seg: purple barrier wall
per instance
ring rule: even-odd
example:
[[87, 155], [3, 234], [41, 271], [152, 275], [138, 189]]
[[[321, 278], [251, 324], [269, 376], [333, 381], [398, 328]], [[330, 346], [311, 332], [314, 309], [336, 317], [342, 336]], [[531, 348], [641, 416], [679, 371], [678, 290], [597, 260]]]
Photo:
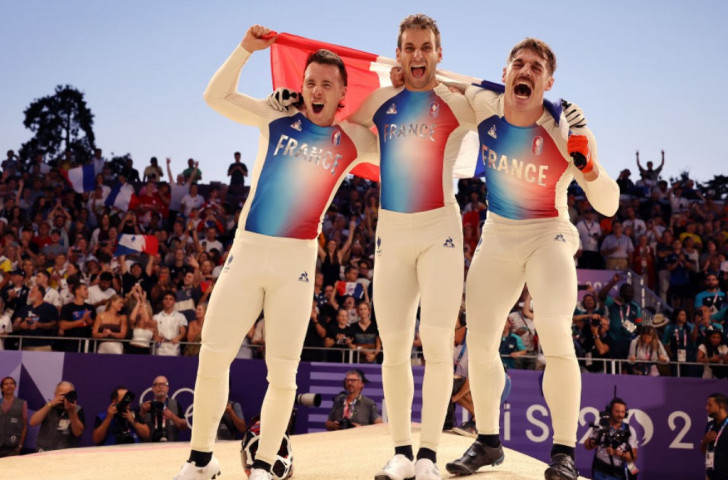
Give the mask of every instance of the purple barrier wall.
[[[640, 480], [702, 478], [703, 458], [698, 447], [707, 419], [704, 408], [707, 395], [714, 392], [728, 393], [728, 381], [714, 380], [584, 374], [578, 441], [582, 445], [591, 424], [612, 397], [616, 385], [618, 395], [628, 403], [630, 410], [629, 422], [638, 435]], [[18, 379], [20, 397], [28, 400], [30, 410], [36, 410], [52, 397], [55, 386], [61, 379], [73, 380], [79, 393], [79, 401], [86, 411], [87, 423], [83, 444], [89, 445], [94, 416], [108, 407], [110, 391], [122, 383], [146, 401], [150, 396], [149, 388], [155, 375], [163, 374], [170, 380], [170, 393], [185, 405], [190, 423], [197, 358], [68, 354], [58, 353], [0, 351], [0, 377], [10, 375]], [[548, 410], [540, 391], [540, 372], [512, 370], [512, 392], [502, 413], [501, 436], [505, 446], [543, 460], [548, 460], [552, 432]], [[319, 408], [297, 407], [296, 433], [320, 431], [336, 394], [342, 390], [342, 380], [349, 367], [361, 368], [369, 381], [363, 393], [382, 405], [381, 367], [377, 365], [356, 365], [321, 363], [302, 363], [298, 373], [299, 392], [319, 392], [324, 400]], [[236, 360], [231, 367], [231, 398], [242, 403], [246, 419], [259, 412], [266, 386], [264, 362], [257, 360]], [[420, 421], [422, 367], [413, 367], [416, 388], [412, 420]], [[583, 475], [588, 475], [593, 454], [579, 445], [577, 449], [577, 464]], [[26, 446], [32, 448], [36, 440], [31, 434]]]

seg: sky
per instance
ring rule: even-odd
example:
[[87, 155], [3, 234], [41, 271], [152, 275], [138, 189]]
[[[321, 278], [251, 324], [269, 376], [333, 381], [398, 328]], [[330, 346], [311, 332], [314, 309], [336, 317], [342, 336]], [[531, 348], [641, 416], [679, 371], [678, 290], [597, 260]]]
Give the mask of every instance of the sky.
[[[558, 66], [549, 99], [567, 98], [581, 106], [598, 141], [599, 159], [614, 179], [624, 167], [631, 169], [636, 180], [635, 150], [640, 150], [640, 161], [659, 163], [661, 149], [666, 150], [663, 178], [675, 177], [686, 170], [697, 181], [707, 181], [719, 174], [728, 174], [727, 150], [728, 104], [727, 2], [723, 0], [678, 1], [674, 0], [548, 1], [521, 0], [517, 2], [481, 0], [399, 2], [371, 0], [365, 2], [333, 1], [156, 0], [113, 2], [90, 0], [0, 0], [0, 150], [17, 149], [33, 135], [23, 125], [23, 111], [35, 99], [53, 94], [55, 86], [69, 84], [83, 92], [94, 117], [95, 141], [107, 157], [130, 153], [140, 173], [152, 157], [171, 158], [174, 176], [184, 170], [188, 158], [199, 159], [204, 181], [227, 181], [226, 170], [238, 150], [250, 168], [256, 156], [258, 129], [231, 122], [208, 107], [201, 96], [210, 78], [253, 24], [394, 58], [399, 21], [411, 13], [424, 13], [436, 19], [442, 35], [443, 59], [439, 68], [500, 82], [507, 55], [514, 44], [528, 36], [545, 40], [556, 53]], [[244, 69], [238, 91], [264, 98], [272, 89], [269, 51], [256, 52]]]

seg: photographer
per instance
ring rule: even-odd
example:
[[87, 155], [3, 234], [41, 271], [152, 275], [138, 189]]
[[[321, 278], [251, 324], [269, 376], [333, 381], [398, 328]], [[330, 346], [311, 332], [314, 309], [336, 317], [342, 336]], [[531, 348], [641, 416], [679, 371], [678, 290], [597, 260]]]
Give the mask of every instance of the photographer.
[[106, 411], [96, 416], [92, 438], [96, 445], [111, 445], [131, 443], [138, 443], [140, 439], [147, 440], [150, 435], [150, 430], [132, 410], [130, 407], [135, 395], [125, 387], [118, 387], [111, 392], [111, 403]]
[[168, 396], [169, 388], [169, 384], [167, 378], [163, 376], [158, 376], [153, 380], [152, 391], [154, 396], [153, 400], [145, 402], [141, 404], [139, 413], [150, 430], [151, 435], [149, 441], [156, 442], [177, 441], [179, 437], [179, 432], [188, 428], [188, 425], [183, 413], [184, 408], [174, 399]]
[[37, 452], [78, 447], [81, 436], [85, 428], [85, 416], [82, 407], [77, 404], [78, 396], [72, 383], [67, 381], [61, 381], [57, 386], [54, 393], [54, 398], [48, 402], [31, 416], [29, 423], [31, 427], [40, 426], [37, 438]]
[[376, 403], [372, 400], [362, 395], [362, 391], [367, 381], [363, 373], [359, 370], [348, 370], [345, 376], [344, 383], [345, 391], [337, 395], [334, 399], [333, 405], [326, 422], [326, 429], [330, 431], [335, 430], [345, 429], [367, 425], [382, 423], [382, 419], [377, 409]]
[[592, 470], [593, 480], [631, 480], [636, 478], [637, 469], [634, 465], [637, 455], [636, 435], [632, 428], [624, 422], [627, 412], [627, 405], [622, 399], [615, 397], [606, 407], [597, 425], [593, 423], [590, 435], [584, 443], [585, 448], [589, 450], [596, 449]]
[[610, 352], [611, 348], [611, 340], [608, 334], [609, 326], [609, 320], [605, 317], [594, 314], [589, 320], [584, 322], [583, 327], [575, 339], [581, 348], [585, 359], [583, 363], [586, 370], [593, 373], [608, 372], [611, 367], [607, 364], [605, 369], [605, 360], [611, 358]]

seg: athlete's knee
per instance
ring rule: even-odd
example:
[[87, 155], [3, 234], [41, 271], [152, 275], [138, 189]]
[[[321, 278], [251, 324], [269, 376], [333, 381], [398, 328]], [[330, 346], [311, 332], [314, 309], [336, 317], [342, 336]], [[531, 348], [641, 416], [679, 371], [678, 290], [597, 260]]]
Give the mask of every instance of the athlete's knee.
[[385, 334], [379, 334], [382, 341], [383, 353], [383, 366], [388, 366], [409, 363], [410, 361], [413, 341], [412, 334], [408, 331], [401, 331], [397, 332], [392, 332]]
[[454, 328], [448, 328], [428, 326], [420, 325], [420, 334], [424, 356], [428, 365], [435, 363], [442, 363], [451, 364], [453, 356], [454, 334]]
[[283, 389], [294, 390], [297, 388], [296, 383], [296, 376], [299, 363], [299, 359], [279, 358], [273, 358], [269, 357], [265, 359], [268, 371], [267, 378], [269, 385]]
[[200, 349], [198, 367], [198, 376], [209, 377], [219, 376], [225, 374], [229, 369], [231, 363], [235, 356], [236, 352], [223, 349], [215, 348], [209, 345], [203, 344]]

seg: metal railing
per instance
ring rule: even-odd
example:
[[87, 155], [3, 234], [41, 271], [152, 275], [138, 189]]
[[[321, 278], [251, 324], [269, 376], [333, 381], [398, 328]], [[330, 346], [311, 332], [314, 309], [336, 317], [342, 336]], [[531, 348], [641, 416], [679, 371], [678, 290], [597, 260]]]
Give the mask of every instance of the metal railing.
[[[670, 376], [681, 377], [691, 372], [693, 378], [698, 370], [706, 366], [715, 367], [728, 366], [723, 363], [678, 362], [672, 361], [664, 362], [646, 361], [640, 360], [630, 361], [625, 359], [576, 357], [585, 372], [587, 364], [602, 366], [598, 369], [587, 370], [593, 373], [620, 374], [627, 372], [632, 369], [634, 365], [656, 365], [664, 371], [669, 368]], [[78, 342], [77, 353], [96, 354], [99, 344], [111, 340], [80, 337], [34, 336], [12, 335], [0, 336], [0, 341], [5, 340], [7, 349], [7, 342], [18, 341], [13, 350], [22, 350], [24, 340], [49, 340], [53, 345], [54, 351], [66, 351], [58, 348], [61, 342]], [[317, 352], [321, 357], [311, 361], [323, 361], [333, 363], [347, 363], [351, 364], [366, 363], [362, 354], [376, 351], [371, 349], [352, 348], [303, 347], [304, 359], [306, 353]], [[239, 358], [263, 358], [264, 345], [257, 345], [243, 344], [240, 348]], [[527, 359], [532, 360], [531, 364], [536, 365], [536, 369], [543, 369], [543, 364], [539, 364], [538, 355], [524, 355], [517, 358], [515, 369], [519, 369], [520, 359]], [[200, 342], [179, 342], [181, 353], [184, 356], [184, 346], [189, 345], [199, 346]], [[413, 352], [412, 357], [413, 364], [423, 363], [419, 352]], [[115, 339], [114, 342], [125, 344], [131, 343], [131, 339]], [[152, 341], [150, 354], [156, 354], [157, 344]]]

